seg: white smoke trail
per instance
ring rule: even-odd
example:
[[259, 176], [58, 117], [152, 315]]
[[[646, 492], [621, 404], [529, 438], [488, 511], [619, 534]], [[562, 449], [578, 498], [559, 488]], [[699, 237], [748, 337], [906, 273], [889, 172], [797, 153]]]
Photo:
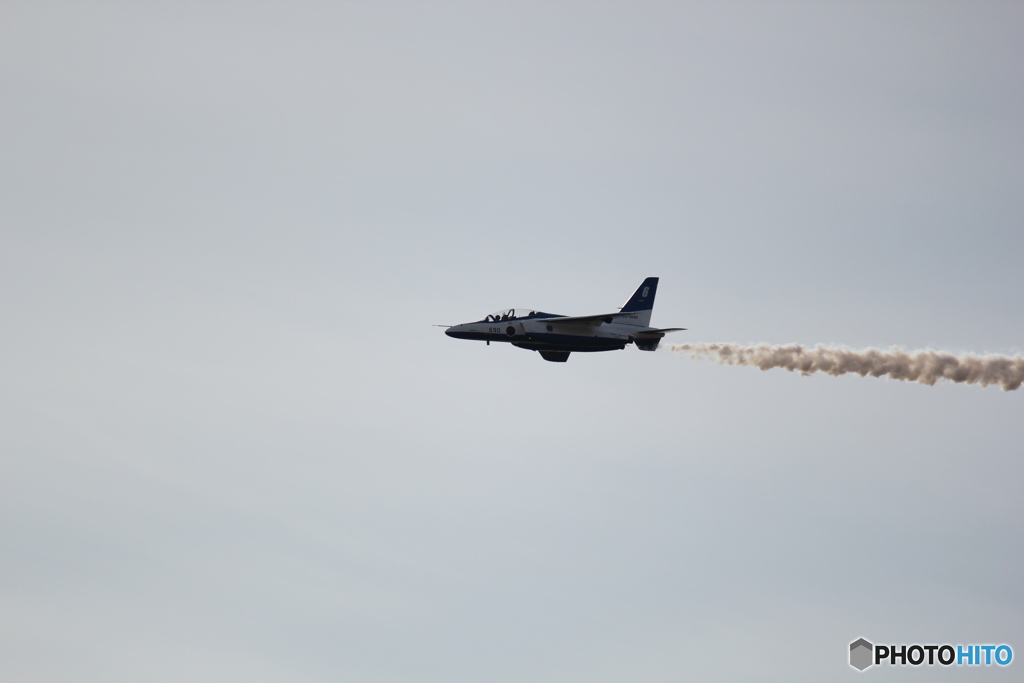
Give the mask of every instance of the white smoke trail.
[[774, 345], [762, 344], [746, 346], [730, 343], [669, 344], [668, 350], [694, 359], [705, 358], [719, 364], [752, 366], [762, 369], [781, 368], [807, 375], [817, 372], [823, 372], [835, 376], [851, 373], [868, 376], [916, 382], [931, 386], [941, 378], [956, 383], [988, 385], [998, 384], [1005, 391], [1017, 390], [1024, 381], [1024, 356], [987, 355], [983, 356], [968, 354], [957, 356], [944, 352], [925, 350], [909, 352], [895, 347], [887, 351], [872, 348], [861, 350], [819, 345], [809, 349], [799, 345]]

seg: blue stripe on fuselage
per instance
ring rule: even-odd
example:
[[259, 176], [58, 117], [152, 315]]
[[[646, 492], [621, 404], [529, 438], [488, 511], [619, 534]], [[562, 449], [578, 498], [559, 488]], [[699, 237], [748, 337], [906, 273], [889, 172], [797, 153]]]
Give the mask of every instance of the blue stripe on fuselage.
[[452, 337], [461, 339], [510, 343], [527, 348], [558, 350], [581, 351], [614, 350], [624, 348], [628, 341], [605, 337], [590, 337], [578, 335], [569, 335], [550, 333], [540, 333], [518, 334], [511, 336], [504, 334], [448, 329], [445, 334]]

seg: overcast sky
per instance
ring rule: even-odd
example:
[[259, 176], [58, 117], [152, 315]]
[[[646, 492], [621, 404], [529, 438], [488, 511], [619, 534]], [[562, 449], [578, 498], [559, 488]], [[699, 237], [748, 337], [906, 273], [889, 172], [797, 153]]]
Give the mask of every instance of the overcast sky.
[[441, 328], [516, 305], [576, 316], [616, 310], [647, 275], [662, 277], [652, 324], [690, 328], [671, 339], [1024, 353], [1024, 5], [1006, 2], [761, 3], [3, 2], [0, 8], [0, 671], [3, 681], [368, 681], [385, 683], [766, 681], [1011, 679], [1021, 668], [879, 669], [860, 674], [847, 665], [847, 644], [861, 636], [877, 643], [1009, 643], [1024, 657], [1024, 391], [768, 372], [627, 349], [548, 363], [531, 351], [446, 338]]

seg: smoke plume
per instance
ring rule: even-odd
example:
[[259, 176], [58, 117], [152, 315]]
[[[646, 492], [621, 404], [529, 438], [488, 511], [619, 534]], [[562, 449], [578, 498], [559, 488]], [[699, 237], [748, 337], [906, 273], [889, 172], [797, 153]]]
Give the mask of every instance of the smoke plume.
[[835, 376], [851, 373], [868, 376], [916, 382], [931, 386], [941, 379], [957, 383], [978, 384], [983, 386], [998, 385], [1005, 391], [1017, 390], [1024, 381], [1024, 356], [982, 355], [966, 354], [958, 356], [944, 352], [925, 350], [909, 352], [895, 347], [887, 351], [872, 348], [861, 350], [819, 345], [809, 349], [799, 345], [774, 345], [762, 344], [747, 346], [730, 343], [671, 344], [667, 348], [671, 351], [694, 359], [705, 358], [719, 364], [751, 366], [766, 370], [773, 368], [781, 368], [807, 375], [820, 372]]

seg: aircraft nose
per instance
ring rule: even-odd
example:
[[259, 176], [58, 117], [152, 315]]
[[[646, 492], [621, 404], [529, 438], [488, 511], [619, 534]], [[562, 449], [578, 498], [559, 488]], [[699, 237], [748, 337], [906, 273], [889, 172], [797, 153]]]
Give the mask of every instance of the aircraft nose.
[[450, 337], [457, 338], [466, 338], [462, 330], [460, 331], [461, 325], [456, 325], [446, 329], [445, 334]]

